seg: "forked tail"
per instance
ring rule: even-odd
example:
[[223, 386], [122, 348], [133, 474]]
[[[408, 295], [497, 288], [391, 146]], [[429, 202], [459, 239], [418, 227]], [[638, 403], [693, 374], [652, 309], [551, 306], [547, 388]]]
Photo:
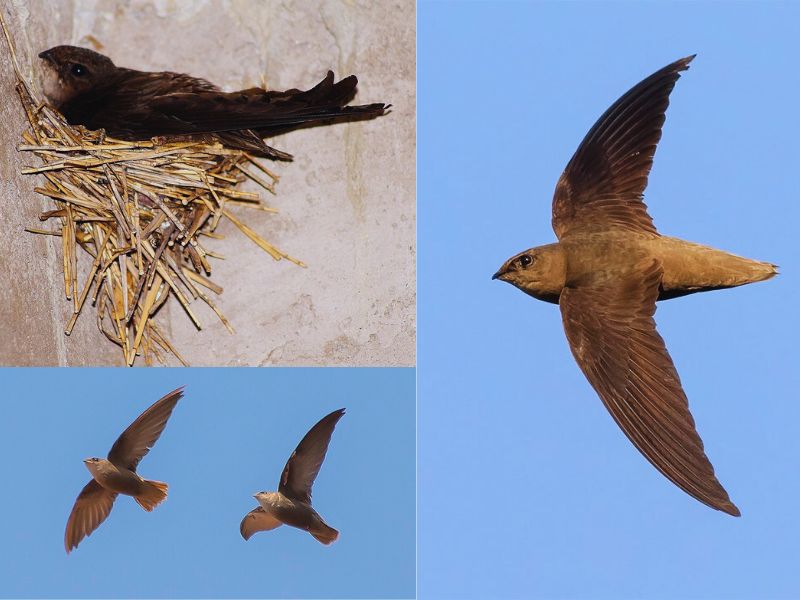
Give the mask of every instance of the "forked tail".
[[158, 505], [167, 498], [168, 484], [158, 481], [144, 480], [143, 484], [143, 489], [141, 493], [135, 497], [136, 502], [145, 510], [149, 512], [153, 510]]

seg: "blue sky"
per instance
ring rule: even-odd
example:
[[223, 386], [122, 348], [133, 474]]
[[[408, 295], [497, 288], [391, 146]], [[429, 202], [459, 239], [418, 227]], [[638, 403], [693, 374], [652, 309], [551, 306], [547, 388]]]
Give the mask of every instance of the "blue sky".
[[[798, 332], [798, 170], [800, 14], [799, 3], [422, 3], [418, 9], [419, 437], [419, 591], [422, 598], [530, 597], [535, 598], [782, 598], [798, 596], [797, 548], [800, 526], [796, 502], [800, 488]], [[662, 477], [625, 439], [575, 364], [564, 337], [559, 310], [490, 277], [509, 255], [556, 240], [550, 226], [551, 199], [557, 178], [588, 129], [612, 102], [651, 72], [693, 52], [699, 55], [676, 85], [645, 198], [659, 231], [780, 265], [782, 274], [769, 282], [659, 303], [656, 320], [681, 376], [700, 433], [720, 479], [744, 515], [739, 520], [699, 504]]]
[[[415, 413], [413, 369], [3, 369], [4, 416], [0, 423], [3, 489], [0, 499], [4, 542], [0, 551], [0, 595], [7, 597], [303, 597], [344, 598], [411, 597], [414, 592]], [[140, 475], [169, 483], [169, 498], [148, 515], [129, 497], [119, 496], [108, 519], [68, 557], [63, 546], [64, 530], [74, 499], [91, 477], [81, 460], [90, 456], [105, 456], [118, 435], [150, 404], [179, 385], [186, 385], [184, 397], [178, 404], [159, 441], [139, 465]], [[328, 523], [342, 532], [338, 541], [326, 548], [306, 533], [286, 526], [243, 540], [238, 532], [241, 518], [257, 504], [252, 494], [261, 490], [275, 490], [285, 462], [308, 429], [329, 412], [342, 407], [348, 409], [333, 434], [327, 457], [314, 486], [314, 506]]]

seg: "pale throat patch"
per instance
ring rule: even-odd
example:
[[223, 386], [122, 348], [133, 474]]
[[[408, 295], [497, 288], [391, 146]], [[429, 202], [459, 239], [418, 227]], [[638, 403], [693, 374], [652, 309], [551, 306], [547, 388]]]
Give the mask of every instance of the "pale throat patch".
[[43, 91], [48, 101], [56, 107], [61, 106], [68, 98], [65, 92], [63, 83], [54, 67], [47, 61], [43, 60], [40, 79]]

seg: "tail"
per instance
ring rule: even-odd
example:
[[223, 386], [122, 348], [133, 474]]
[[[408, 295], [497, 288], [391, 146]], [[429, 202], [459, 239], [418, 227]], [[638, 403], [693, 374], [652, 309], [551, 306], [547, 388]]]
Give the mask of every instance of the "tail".
[[770, 279], [779, 273], [777, 265], [747, 258], [707, 246], [673, 238], [662, 237], [659, 243], [663, 243], [662, 247], [668, 250], [663, 256], [665, 264], [669, 263], [671, 268], [665, 270], [659, 300], [674, 298], [697, 292], [702, 292], [730, 288]]
[[762, 262], [758, 262], [751, 266], [752, 274], [751, 282], [763, 281], [771, 278], [779, 273], [777, 265], [770, 263]]
[[[292, 155], [271, 147], [264, 142], [262, 138], [274, 136], [294, 130], [322, 125], [370, 119], [383, 115], [391, 106], [383, 103], [354, 106], [345, 105], [354, 97], [358, 80], [352, 75], [334, 83], [334, 73], [329, 71], [326, 77], [314, 87], [305, 91], [294, 89], [283, 91], [266, 91], [256, 88], [228, 94], [222, 100], [217, 96], [207, 112], [212, 115], [222, 109], [225, 115], [220, 115], [210, 130], [214, 131], [218, 140], [227, 146], [244, 150], [252, 154], [276, 160], [292, 160]], [[202, 129], [206, 126], [202, 123], [197, 123]]]
[[329, 71], [324, 79], [314, 87], [306, 91], [294, 89], [281, 92], [270, 91], [262, 93], [262, 98], [273, 107], [280, 106], [280, 111], [271, 110], [269, 122], [254, 128], [261, 137], [267, 137], [298, 128], [333, 122], [371, 119], [382, 115], [392, 106], [382, 103], [353, 106], [345, 106], [354, 97], [358, 81], [355, 75], [351, 75], [335, 83], [333, 71]]
[[724, 264], [726, 269], [724, 281], [724, 287], [734, 287], [767, 280], [778, 274], [778, 266], [771, 263], [758, 261], [728, 254]]
[[149, 512], [153, 510], [158, 505], [167, 498], [168, 484], [161, 482], [148, 480], [144, 480], [144, 489], [139, 495], [135, 496], [136, 502], [145, 510]]
[[339, 536], [339, 532], [326, 524], [322, 523], [319, 529], [313, 531], [309, 531], [313, 537], [323, 544], [328, 545], [337, 540]]

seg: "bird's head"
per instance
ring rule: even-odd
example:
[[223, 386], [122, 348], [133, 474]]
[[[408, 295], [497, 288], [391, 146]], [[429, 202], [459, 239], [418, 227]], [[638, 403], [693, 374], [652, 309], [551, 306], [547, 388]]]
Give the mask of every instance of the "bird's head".
[[509, 283], [528, 294], [538, 299], [557, 303], [559, 295], [565, 284], [566, 278], [566, 263], [563, 250], [557, 243], [526, 250], [508, 259], [492, 277]]
[[104, 459], [95, 457], [90, 457], [92, 458], [87, 458], [83, 461], [88, 470], [93, 474], [94, 474], [101, 470], [103, 465], [106, 461]]
[[43, 84], [44, 92], [50, 102], [59, 107], [93, 88], [100, 82], [104, 81], [115, 71], [116, 67], [108, 57], [88, 49], [63, 45], [54, 47], [40, 53], [39, 57], [43, 63]]
[[253, 496], [261, 506], [266, 507], [270, 506], [276, 503], [279, 499], [279, 494], [275, 492], [262, 491], [253, 495]]

